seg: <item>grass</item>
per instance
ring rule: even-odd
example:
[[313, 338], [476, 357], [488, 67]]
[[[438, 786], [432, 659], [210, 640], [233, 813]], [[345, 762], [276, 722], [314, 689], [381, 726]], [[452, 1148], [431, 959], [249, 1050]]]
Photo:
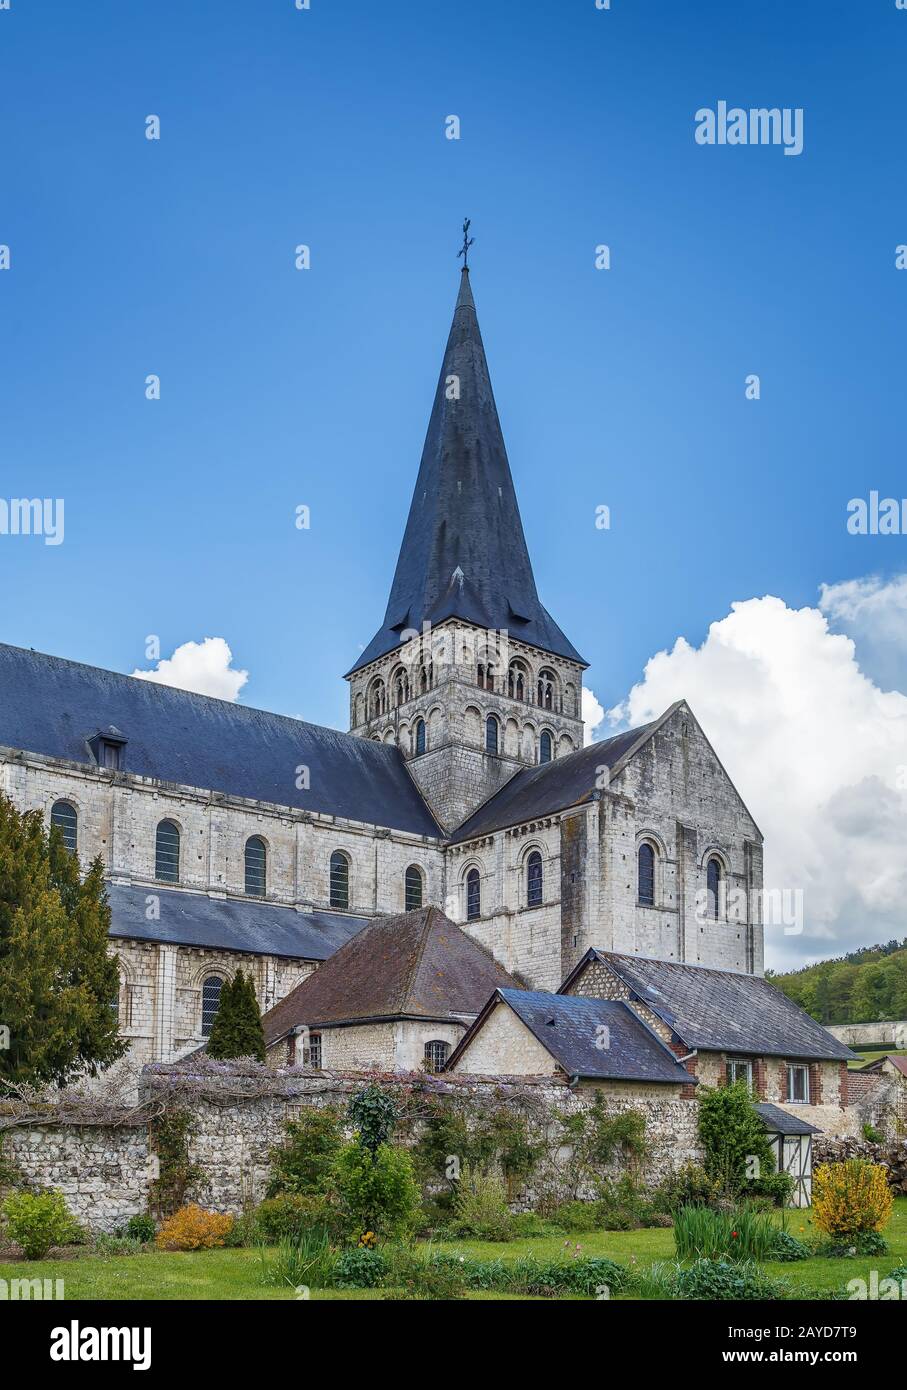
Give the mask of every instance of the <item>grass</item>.
[[901, 1056], [907, 1055], [907, 1049], [888, 1048], [888, 1049], [864, 1051], [857, 1048], [851, 1049], [858, 1054], [857, 1060], [848, 1062], [848, 1069], [856, 1070], [868, 1063], [890, 1055]]
[[[151, 1252], [133, 1256], [82, 1256], [78, 1258], [0, 1264], [0, 1278], [64, 1278], [66, 1298], [92, 1300], [296, 1300], [294, 1290], [263, 1285], [260, 1256], [256, 1250], [239, 1249], [178, 1253]], [[625, 1232], [599, 1232], [573, 1237], [527, 1238], [504, 1244], [473, 1241], [433, 1244], [433, 1249], [474, 1255], [479, 1258], [512, 1260], [531, 1254], [542, 1260], [562, 1258], [578, 1244], [582, 1255], [604, 1255], [624, 1265], [645, 1266], [674, 1259], [673, 1230], [654, 1228]], [[896, 1198], [891, 1220], [884, 1234], [891, 1250], [887, 1256], [844, 1259], [813, 1258], [798, 1263], [765, 1262], [761, 1267], [769, 1274], [786, 1279], [793, 1288], [839, 1290], [852, 1278], [868, 1279], [870, 1270], [877, 1270], [881, 1279], [907, 1260], [907, 1197]], [[311, 1290], [313, 1301], [381, 1299], [382, 1290]], [[815, 1234], [810, 1212], [791, 1211], [785, 1214], [787, 1229], [803, 1241]], [[471, 1300], [496, 1300], [505, 1296], [495, 1293], [473, 1293]]]

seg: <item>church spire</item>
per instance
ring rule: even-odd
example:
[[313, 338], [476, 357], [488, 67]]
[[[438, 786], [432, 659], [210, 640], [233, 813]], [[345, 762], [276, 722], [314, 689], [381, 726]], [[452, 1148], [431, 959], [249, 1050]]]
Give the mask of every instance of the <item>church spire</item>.
[[456, 618], [483, 627], [507, 630], [511, 637], [580, 664], [586, 664], [542, 605], [537, 592], [491, 383], [466, 261], [469, 221], [464, 226], [463, 264], [456, 303], [413, 496], [383, 624], [352, 669], [356, 671], [399, 645], [401, 631]]

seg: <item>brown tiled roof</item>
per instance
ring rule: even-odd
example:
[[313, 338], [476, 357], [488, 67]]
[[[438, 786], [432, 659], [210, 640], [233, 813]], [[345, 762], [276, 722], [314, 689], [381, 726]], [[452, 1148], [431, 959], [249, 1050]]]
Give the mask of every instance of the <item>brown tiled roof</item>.
[[881, 1071], [885, 1062], [890, 1063], [907, 1078], [907, 1056], [891, 1054], [886, 1055], [874, 1060], [858, 1070], [866, 1072]]
[[299, 1025], [313, 1027], [358, 1021], [405, 1017], [445, 1019], [453, 1015], [476, 1016], [497, 988], [520, 988], [517, 982], [478, 944], [434, 906], [405, 914], [377, 918], [333, 954], [330, 959], [263, 1016], [266, 1044], [270, 1046]]

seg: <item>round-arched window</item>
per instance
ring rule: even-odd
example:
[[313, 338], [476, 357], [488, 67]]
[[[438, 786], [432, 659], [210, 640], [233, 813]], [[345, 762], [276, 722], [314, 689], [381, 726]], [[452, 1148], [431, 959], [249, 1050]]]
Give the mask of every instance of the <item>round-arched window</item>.
[[62, 800], [55, 802], [51, 810], [51, 825], [56, 827], [60, 830], [62, 842], [65, 848], [72, 853], [77, 852], [78, 828], [78, 814], [75, 807], [68, 801]]
[[424, 886], [424, 878], [421, 870], [417, 865], [412, 865], [407, 868], [405, 875], [405, 908], [406, 912], [418, 910], [423, 906]]
[[245, 891], [247, 895], [263, 897], [266, 893], [266, 887], [267, 851], [265, 843], [260, 836], [252, 836], [247, 841], [245, 847]]
[[210, 1036], [213, 1022], [219, 1006], [224, 981], [220, 976], [207, 976], [203, 982], [202, 995], [202, 1035], [206, 1037]]
[[426, 751], [426, 728], [425, 721], [421, 718], [417, 720], [415, 727], [414, 748], [414, 752], [416, 756], [422, 756]]
[[155, 852], [155, 876], [160, 882], [179, 882], [180, 850], [180, 832], [178, 827], [172, 820], [163, 820], [157, 825]]
[[350, 862], [348, 857], [343, 851], [334, 851], [330, 859], [330, 904], [332, 908], [347, 909], [349, 905], [349, 876]]
[[475, 920], [481, 916], [481, 877], [478, 868], [473, 867], [469, 871], [466, 878], [466, 914], [467, 920]]
[[654, 893], [655, 884], [654, 879], [655, 856], [652, 846], [647, 843], [642, 843], [638, 851], [638, 903], [645, 905], [654, 905], [655, 898]]
[[539, 748], [539, 760], [540, 764], [544, 764], [549, 763], [552, 759], [552, 738], [550, 733], [546, 730], [541, 733]]
[[489, 715], [486, 720], [485, 729], [485, 752], [492, 754], [497, 754], [499, 750], [499, 727], [497, 718], [493, 715]]
[[543, 901], [543, 867], [541, 853], [534, 850], [527, 858], [527, 906], [532, 907], [541, 905]]

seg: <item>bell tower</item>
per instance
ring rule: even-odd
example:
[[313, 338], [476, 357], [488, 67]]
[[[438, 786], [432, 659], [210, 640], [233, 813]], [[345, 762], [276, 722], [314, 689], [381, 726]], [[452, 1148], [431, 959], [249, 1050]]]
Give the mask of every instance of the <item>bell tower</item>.
[[538, 596], [497, 411], [464, 254], [459, 289], [415, 487], [383, 623], [350, 672], [350, 732], [399, 745], [410, 771], [440, 824], [450, 832], [520, 769], [552, 761], [582, 746], [581, 680], [586, 664], [546, 610]]

